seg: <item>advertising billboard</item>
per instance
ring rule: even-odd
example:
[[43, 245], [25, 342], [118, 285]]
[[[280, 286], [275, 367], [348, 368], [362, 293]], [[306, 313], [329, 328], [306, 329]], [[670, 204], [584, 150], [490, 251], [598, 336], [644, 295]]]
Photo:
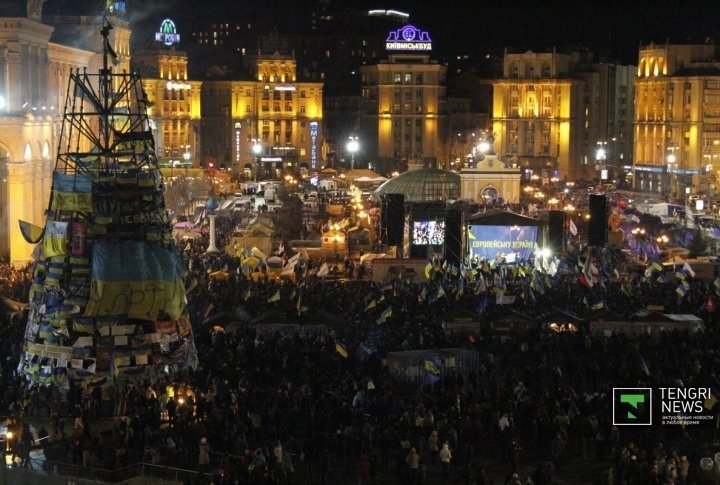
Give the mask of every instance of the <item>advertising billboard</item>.
[[471, 257], [477, 257], [481, 259], [492, 260], [500, 256], [506, 256], [510, 254], [515, 254], [515, 260], [525, 260], [530, 259], [537, 244], [538, 228], [534, 226], [503, 226], [481, 225], [468, 225], [468, 246]]

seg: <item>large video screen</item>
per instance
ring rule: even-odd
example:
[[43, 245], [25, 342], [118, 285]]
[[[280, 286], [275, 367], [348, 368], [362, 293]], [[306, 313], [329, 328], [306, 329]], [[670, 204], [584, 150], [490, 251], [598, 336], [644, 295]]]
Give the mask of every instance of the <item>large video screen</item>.
[[445, 225], [443, 221], [413, 221], [412, 244], [420, 246], [427, 245], [440, 245], [444, 244]]
[[470, 256], [488, 260], [496, 259], [499, 255], [504, 256], [514, 253], [515, 260], [525, 260], [530, 259], [537, 243], [538, 228], [534, 226], [500, 226], [468, 225], [468, 244]]

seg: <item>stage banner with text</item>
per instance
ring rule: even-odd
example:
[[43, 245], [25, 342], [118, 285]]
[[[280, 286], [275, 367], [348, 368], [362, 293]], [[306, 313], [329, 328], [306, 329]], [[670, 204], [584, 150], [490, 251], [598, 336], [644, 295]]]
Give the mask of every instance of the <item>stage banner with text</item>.
[[518, 260], [526, 260], [530, 259], [537, 244], [538, 228], [534, 226], [504, 226], [470, 225], [468, 229], [468, 245], [470, 256], [488, 260], [494, 260], [499, 256], [507, 258], [512, 253], [511, 259]]

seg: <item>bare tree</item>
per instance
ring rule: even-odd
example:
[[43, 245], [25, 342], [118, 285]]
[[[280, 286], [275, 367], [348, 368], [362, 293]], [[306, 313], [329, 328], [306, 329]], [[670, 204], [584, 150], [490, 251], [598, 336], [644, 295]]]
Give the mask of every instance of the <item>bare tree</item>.
[[166, 182], [164, 195], [166, 207], [170, 213], [177, 215], [191, 215], [196, 204], [201, 202], [205, 202], [211, 189], [211, 184], [209, 180], [205, 178], [187, 177], [189, 176], [181, 175]]

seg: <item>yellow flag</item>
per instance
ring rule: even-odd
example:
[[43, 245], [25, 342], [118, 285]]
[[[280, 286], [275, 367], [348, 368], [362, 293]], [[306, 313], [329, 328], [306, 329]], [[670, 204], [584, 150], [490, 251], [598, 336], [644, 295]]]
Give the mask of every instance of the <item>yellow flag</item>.
[[280, 292], [279, 289], [276, 293], [267, 300], [269, 302], [273, 302], [278, 301], [282, 298], [280, 296]]

